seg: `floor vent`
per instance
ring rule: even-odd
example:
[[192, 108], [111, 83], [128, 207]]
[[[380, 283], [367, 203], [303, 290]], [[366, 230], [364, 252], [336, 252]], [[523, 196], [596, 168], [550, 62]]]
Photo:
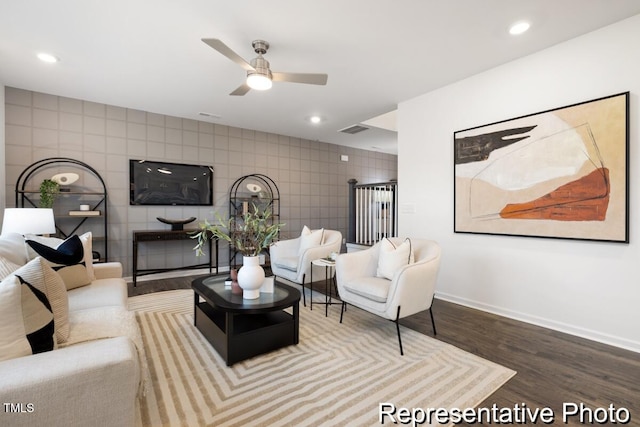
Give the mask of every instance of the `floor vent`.
[[369, 129], [370, 128], [360, 125], [353, 125], [340, 130], [338, 131], [340, 132], [350, 134], [355, 134]]

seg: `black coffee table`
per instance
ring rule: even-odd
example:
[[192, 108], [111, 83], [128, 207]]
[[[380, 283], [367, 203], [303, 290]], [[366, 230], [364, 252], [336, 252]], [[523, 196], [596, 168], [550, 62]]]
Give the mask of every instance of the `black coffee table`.
[[[237, 362], [283, 347], [297, 344], [299, 340], [299, 307], [300, 293], [297, 289], [275, 281], [273, 293], [261, 293], [258, 299], [243, 299], [241, 295], [232, 294], [231, 287], [225, 287], [225, 276], [210, 276], [196, 279], [192, 283], [194, 294], [194, 323], [196, 327], [230, 366]], [[283, 310], [292, 307], [291, 314]]]

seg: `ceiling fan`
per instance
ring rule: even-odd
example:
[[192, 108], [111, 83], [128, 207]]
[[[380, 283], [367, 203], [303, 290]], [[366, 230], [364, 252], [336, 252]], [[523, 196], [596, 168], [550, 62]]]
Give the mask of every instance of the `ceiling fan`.
[[254, 40], [252, 44], [254, 51], [259, 55], [248, 63], [219, 39], [202, 39], [202, 41], [243, 68], [247, 71], [247, 77], [246, 82], [230, 93], [230, 95], [239, 96], [245, 95], [250, 89], [263, 90], [271, 89], [272, 81], [277, 81], [321, 85], [326, 85], [328, 74], [272, 72], [270, 69], [270, 64], [263, 56], [267, 51], [269, 47], [269, 43], [263, 40]]

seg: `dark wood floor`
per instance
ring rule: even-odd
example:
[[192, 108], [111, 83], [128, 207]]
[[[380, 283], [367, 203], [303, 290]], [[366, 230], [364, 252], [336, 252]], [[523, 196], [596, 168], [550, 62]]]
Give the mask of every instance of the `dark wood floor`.
[[[517, 371], [516, 375], [479, 406], [485, 407], [512, 408], [516, 405], [533, 409], [549, 407], [553, 410], [555, 417], [554, 425], [584, 425], [577, 416], [570, 418], [566, 424], [562, 422], [563, 403], [583, 404], [592, 410], [596, 408], [609, 408], [612, 403], [616, 409], [625, 408], [630, 412], [631, 420], [627, 425], [640, 427], [640, 354], [469, 308], [440, 300], [435, 300], [433, 310], [438, 334], [437, 339]], [[190, 288], [191, 280], [198, 276], [139, 282], [136, 289], [129, 284], [129, 296], [164, 290]], [[401, 324], [428, 335], [434, 336], [427, 311], [401, 320]], [[593, 425], [613, 425], [613, 423], [597, 423]], [[603, 415], [603, 411], [599, 409], [596, 415]], [[313, 289], [323, 289], [321, 285]]]

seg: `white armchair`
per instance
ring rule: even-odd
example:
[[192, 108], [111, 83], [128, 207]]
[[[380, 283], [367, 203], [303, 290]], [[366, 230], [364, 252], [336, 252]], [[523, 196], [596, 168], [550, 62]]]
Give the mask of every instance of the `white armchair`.
[[[302, 236], [292, 239], [278, 241], [270, 246], [270, 252], [271, 268], [275, 276], [283, 278], [298, 284], [302, 285], [303, 303], [306, 307], [305, 286], [305, 279], [310, 275], [311, 261], [330, 256], [332, 252], [339, 253], [342, 245], [342, 235], [340, 231], [325, 229], [321, 240], [319, 244], [308, 247], [304, 244]], [[318, 275], [318, 280], [324, 279], [323, 273]]]
[[[431, 307], [434, 296], [437, 276], [439, 269], [441, 251], [439, 245], [434, 241], [422, 239], [410, 239], [412, 249], [414, 256], [414, 262], [401, 266], [393, 275], [391, 280], [377, 275], [381, 241], [366, 250], [338, 255], [336, 262], [336, 275], [339, 297], [343, 301], [340, 322], [342, 322], [346, 304], [350, 304], [396, 323], [400, 352], [403, 356], [402, 344], [398, 319], [429, 309], [434, 333], [436, 334], [435, 324]], [[403, 243], [405, 239], [391, 238], [390, 241], [396, 246]]]

